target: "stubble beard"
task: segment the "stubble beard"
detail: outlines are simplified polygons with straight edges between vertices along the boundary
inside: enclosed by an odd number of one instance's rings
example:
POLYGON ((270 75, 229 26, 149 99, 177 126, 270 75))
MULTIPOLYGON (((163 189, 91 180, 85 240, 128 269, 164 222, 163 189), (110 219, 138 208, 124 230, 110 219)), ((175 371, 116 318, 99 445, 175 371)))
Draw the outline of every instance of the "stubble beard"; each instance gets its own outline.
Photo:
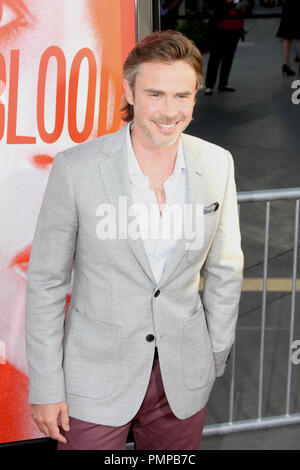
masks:
MULTIPOLYGON (((144 131, 148 136, 153 143, 161 147, 169 147, 174 145, 180 138, 182 134, 188 125, 190 123, 188 122, 178 131, 176 131, 174 136, 173 137, 169 136, 171 140, 165 141, 160 140, 156 138, 152 132, 145 126, 142 127, 144 127, 144 131)), ((179 123, 180 123, 184 121, 185 120, 181 117, 178 119, 173 121, 179 123)), ((168 121, 167 123, 168 120, 158 120, 156 121, 161 122, 164 121, 167 125, 168 121)), ((156 120, 153 120, 154 124, 155 126, 156 120)))

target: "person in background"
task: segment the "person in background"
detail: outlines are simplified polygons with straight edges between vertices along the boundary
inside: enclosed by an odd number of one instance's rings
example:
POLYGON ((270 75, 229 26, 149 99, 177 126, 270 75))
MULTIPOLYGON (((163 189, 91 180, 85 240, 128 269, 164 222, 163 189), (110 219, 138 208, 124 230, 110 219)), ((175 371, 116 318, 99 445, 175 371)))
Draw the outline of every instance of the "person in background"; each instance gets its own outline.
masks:
POLYGON ((175 30, 177 26, 178 11, 179 7, 182 2, 182 0, 160 0, 160 4, 161 26, 161 30, 166 30, 170 29, 175 30))
POLYGON ((290 54, 291 44, 294 39, 296 42, 296 46, 298 58, 300 57, 300 0, 286 0, 283 5, 282 12, 281 21, 276 36, 283 39, 283 49, 284 63, 282 66, 282 75, 287 76, 295 76, 295 71, 291 68, 290 59, 290 54))
MULTIPOLYGON (((211 95, 217 79, 218 72, 220 67, 219 81, 218 90, 226 92, 232 92, 236 90, 228 85, 228 81, 235 53, 239 39, 242 37, 244 32, 243 19, 244 8, 240 8, 238 4, 230 0, 211 0, 210 7, 214 15, 212 19, 210 27, 211 33, 211 49, 207 69, 205 86, 206 84, 205 95, 211 95)), ((244 2, 246 8, 246 2, 244 2)))

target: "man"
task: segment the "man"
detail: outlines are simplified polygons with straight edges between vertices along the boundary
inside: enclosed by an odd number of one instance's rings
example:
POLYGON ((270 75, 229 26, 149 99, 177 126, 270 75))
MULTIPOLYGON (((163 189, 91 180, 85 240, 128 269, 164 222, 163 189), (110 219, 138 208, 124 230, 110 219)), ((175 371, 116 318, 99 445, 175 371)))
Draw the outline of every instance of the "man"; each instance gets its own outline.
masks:
POLYGON ((124 65, 125 102, 122 112, 127 125, 117 132, 75 147, 57 155, 49 179, 37 226, 29 267, 26 326, 32 414, 41 431, 58 442, 58 449, 123 449, 131 426, 137 449, 198 449, 205 420, 206 404, 216 376, 222 375, 233 342, 241 288, 243 266, 232 158, 227 150, 182 133, 191 120, 197 91, 203 80, 201 55, 193 43, 178 32, 164 31, 155 33, 140 41, 130 53, 124 65), (65 298, 71 276, 72 261, 74 265, 72 296, 66 322, 64 318, 65 298), (202 302, 199 295, 200 268, 204 269, 204 288, 202 302), (162 230, 171 220, 176 221, 174 228, 179 237, 170 230, 167 237, 162 230), (170 206, 177 208, 171 218, 170 206))
POLYGON ((236 89, 228 85, 228 82, 235 54, 239 40, 244 34, 243 16, 246 11, 247 1, 217 0, 210 0, 210 6, 214 15, 211 21, 210 28, 211 43, 210 54, 207 66, 206 83, 205 95, 212 95, 220 67, 218 90, 222 92, 234 92, 236 89))

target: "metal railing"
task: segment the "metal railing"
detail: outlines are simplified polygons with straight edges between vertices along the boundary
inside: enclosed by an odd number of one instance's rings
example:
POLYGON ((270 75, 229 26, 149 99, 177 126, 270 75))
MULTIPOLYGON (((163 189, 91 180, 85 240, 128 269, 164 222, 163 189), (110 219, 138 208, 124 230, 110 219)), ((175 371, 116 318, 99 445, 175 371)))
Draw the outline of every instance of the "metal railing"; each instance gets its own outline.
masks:
POLYGON ((261 309, 260 344, 259 376, 258 393, 258 407, 256 419, 240 420, 234 421, 234 406, 235 384, 236 360, 236 343, 233 344, 230 361, 231 361, 231 376, 229 398, 229 413, 228 422, 217 424, 206 425, 202 434, 207 436, 255 429, 273 427, 300 423, 300 413, 291 413, 290 405, 291 391, 292 367, 292 347, 294 331, 297 269, 298 246, 299 230, 299 210, 300 188, 290 188, 284 189, 253 191, 238 193, 238 197, 239 209, 241 204, 259 202, 266 202, 265 232, 264 243, 263 274, 262 302, 261 309), (272 201, 287 200, 295 200, 294 233, 293 258, 290 322, 289 341, 288 365, 286 388, 285 415, 274 416, 262 417, 263 391, 264 365, 265 327, 266 316, 267 294, 268 264, 270 225, 270 207, 272 201))

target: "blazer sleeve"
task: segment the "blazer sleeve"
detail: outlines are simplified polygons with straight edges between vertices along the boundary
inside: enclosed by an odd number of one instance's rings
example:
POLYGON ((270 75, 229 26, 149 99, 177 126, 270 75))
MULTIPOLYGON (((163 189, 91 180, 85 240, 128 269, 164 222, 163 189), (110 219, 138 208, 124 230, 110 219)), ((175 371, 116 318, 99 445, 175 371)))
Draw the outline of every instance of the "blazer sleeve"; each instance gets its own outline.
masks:
POLYGON ((33 242, 28 270, 27 283, 26 308, 25 330, 26 334, 26 349, 29 379, 29 402, 38 404, 65 401, 65 395, 64 378, 62 365, 63 351, 62 347, 64 328, 66 295, 71 282, 72 265, 76 244, 78 224, 75 200, 70 174, 65 155, 60 153, 55 157, 49 177, 39 215, 33 242))
POLYGON ((203 303, 213 350, 217 377, 222 375, 234 340, 243 276, 244 257, 241 248, 241 240, 239 224, 239 219, 233 161, 231 154, 226 151, 228 158, 228 168, 227 181, 218 227, 204 266, 203 273, 204 286, 203 293, 203 303))

